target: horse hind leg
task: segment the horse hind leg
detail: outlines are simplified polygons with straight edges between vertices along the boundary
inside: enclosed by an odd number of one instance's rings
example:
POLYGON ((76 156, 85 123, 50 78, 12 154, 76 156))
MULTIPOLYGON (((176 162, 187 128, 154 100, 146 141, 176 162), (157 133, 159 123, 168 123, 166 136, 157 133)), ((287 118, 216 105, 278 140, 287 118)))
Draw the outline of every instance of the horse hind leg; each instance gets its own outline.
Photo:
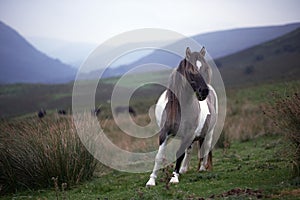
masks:
POLYGON ((212 155, 212 151, 210 151, 208 155, 208 158, 206 166, 205 166, 208 171, 212 171, 213 170, 212 155))
POLYGON ((212 155, 212 151, 210 151, 207 158, 207 163, 204 167, 206 168, 204 170, 203 166, 202 169, 201 167, 202 165, 201 164, 203 161, 203 157, 202 159, 199 155, 198 169, 197 167, 198 171, 205 171, 208 170, 206 171, 211 171, 213 170, 212 155), (201 170, 199 169, 201 168, 201 170))
POLYGON ((200 147, 199 145, 199 151, 200 151, 198 155, 199 159, 203 158, 201 165, 200 164, 200 160, 199 163, 200 166, 199 171, 206 171, 210 165, 212 169, 212 156, 211 149, 212 137, 213 129, 212 131, 208 133, 204 140, 204 141, 200 147))
POLYGON ((180 167, 179 174, 182 174, 187 172, 188 170, 189 165, 191 157, 192 148, 192 144, 190 147, 185 150, 185 156, 183 160, 182 166, 180 167))

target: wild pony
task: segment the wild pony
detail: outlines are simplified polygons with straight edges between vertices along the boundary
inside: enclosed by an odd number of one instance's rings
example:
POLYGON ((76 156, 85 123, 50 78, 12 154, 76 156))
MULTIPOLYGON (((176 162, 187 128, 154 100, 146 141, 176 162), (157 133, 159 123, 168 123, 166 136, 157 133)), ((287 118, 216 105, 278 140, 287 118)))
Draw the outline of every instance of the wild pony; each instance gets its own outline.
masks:
POLYGON ((186 50, 186 57, 182 60, 177 68, 171 73, 169 80, 168 89, 159 97, 155 110, 155 117, 160 128, 159 137, 159 147, 158 152, 155 158, 155 162, 154 167, 146 186, 154 186, 157 173, 161 166, 164 156, 168 139, 172 136, 178 137, 181 141, 178 151, 176 153, 176 165, 170 183, 179 183, 179 174, 184 173, 187 171, 190 158, 191 146, 195 141, 199 141, 199 148, 198 157, 203 159, 201 164, 199 170, 203 171, 207 169, 209 154, 211 162, 211 149, 213 133, 217 118, 217 96, 215 91, 210 84, 212 73, 211 69, 205 59, 206 51, 204 47, 198 52, 191 52, 188 46, 186 50))
POLYGON ((118 115, 121 113, 128 112, 134 117, 136 116, 136 112, 133 108, 132 106, 119 106, 115 108, 115 112, 117 116, 118 115))

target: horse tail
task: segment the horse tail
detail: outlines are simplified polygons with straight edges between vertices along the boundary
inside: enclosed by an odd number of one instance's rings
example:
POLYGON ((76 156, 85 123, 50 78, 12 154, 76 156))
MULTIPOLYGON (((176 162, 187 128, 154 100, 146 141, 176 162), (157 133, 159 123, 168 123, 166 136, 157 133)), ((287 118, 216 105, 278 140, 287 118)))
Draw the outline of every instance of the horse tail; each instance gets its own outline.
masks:
POLYGON ((208 85, 208 86, 210 90, 211 93, 212 91, 212 95, 214 99, 213 104, 215 107, 215 111, 217 115, 218 113, 218 97, 215 90, 214 89, 211 85, 208 85))
POLYGON ((168 135, 168 132, 164 129, 166 128, 162 128, 159 133, 159 145, 163 144, 166 139, 168 135))

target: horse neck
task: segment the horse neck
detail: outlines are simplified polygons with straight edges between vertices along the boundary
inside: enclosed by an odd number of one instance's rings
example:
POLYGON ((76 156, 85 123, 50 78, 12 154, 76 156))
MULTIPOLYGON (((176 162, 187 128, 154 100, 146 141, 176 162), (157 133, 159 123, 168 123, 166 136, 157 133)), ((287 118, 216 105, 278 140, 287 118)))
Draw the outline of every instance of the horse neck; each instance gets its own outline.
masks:
POLYGON ((212 74, 212 70, 209 64, 205 65, 207 66, 201 67, 200 71, 202 75, 205 80, 205 81, 207 84, 211 84, 212 74))
POLYGON ((193 92, 187 92, 190 90, 184 90, 184 88, 181 92, 176 95, 170 90, 168 90, 168 101, 170 112, 169 112, 171 116, 169 116, 167 117, 174 118, 176 118, 178 114, 179 116, 184 113, 189 113, 193 109, 191 105, 192 105, 198 102, 193 92))

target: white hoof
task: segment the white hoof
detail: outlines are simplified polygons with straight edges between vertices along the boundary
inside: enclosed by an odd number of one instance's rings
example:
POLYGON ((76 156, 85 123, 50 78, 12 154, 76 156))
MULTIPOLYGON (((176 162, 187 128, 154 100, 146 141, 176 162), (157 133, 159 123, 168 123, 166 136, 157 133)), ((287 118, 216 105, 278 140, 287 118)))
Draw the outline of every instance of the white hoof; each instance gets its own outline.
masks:
POLYGON ((182 174, 186 173, 187 171, 187 167, 181 167, 179 173, 182 174))
POLYGON ((202 171, 206 171, 206 169, 204 165, 201 165, 200 170, 199 168, 200 173, 202 171))
POLYGON ((173 172, 173 175, 170 181, 170 183, 179 183, 179 177, 178 179, 179 175, 179 174, 175 172, 173 172))
POLYGON ((155 183, 155 179, 151 177, 150 178, 146 184, 147 187, 151 186, 155 186, 156 184, 155 183))

